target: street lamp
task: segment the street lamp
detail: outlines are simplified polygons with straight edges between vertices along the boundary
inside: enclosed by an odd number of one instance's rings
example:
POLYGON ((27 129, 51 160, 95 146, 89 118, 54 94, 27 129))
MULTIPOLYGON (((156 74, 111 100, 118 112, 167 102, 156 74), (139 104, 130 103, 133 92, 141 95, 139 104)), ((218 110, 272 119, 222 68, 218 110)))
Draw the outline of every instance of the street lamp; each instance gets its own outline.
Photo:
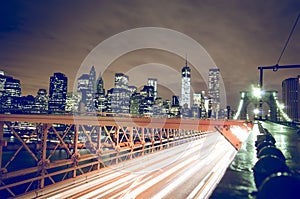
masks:
MULTIPOLYGON (((252 96, 258 100, 259 102, 259 109, 257 108, 254 110, 255 116, 255 118, 258 114, 259 116, 260 121, 262 118, 262 96, 264 92, 263 92, 261 87, 259 86, 260 87, 254 86, 252 86, 252 96)), ((256 106, 257 107, 257 103, 256 106)))
POLYGON ((252 90, 253 90, 252 93, 254 97, 258 99, 261 98, 262 94, 261 88, 257 87, 253 87, 252 90))
POLYGON ((260 112, 261 111, 257 108, 256 107, 253 111, 254 115, 255 113, 254 117, 257 118, 257 116, 260 112))

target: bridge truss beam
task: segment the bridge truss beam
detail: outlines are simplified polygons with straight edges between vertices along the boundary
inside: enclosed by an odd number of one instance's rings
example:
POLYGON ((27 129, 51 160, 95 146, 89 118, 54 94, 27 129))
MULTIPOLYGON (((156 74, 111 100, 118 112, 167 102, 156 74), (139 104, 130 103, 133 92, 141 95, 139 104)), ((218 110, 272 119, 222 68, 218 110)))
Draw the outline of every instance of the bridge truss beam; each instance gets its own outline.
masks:
POLYGON ((13 143, 4 144, 0 144, 0 195, 6 194, 9 197, 50 186, 62 181, 74 179, 78 176, 84 176, 91 172, 97 172, 102 168, 124 161, 171 147, 203 137, 208 133, 217 130, 227 138, 238 151, 242 143, 231 131, 231 127, 239 126, 248 130, 249 125, 242 121, 191 120, 187 119, 131 118, 103 117, 67 115, 10 115, 0 115, 0 139, 1 143, 5 143, 4 138, 6 134, 17 140, 13 143), (27 155, 22 166, 18 165, 21 157, 27 155))

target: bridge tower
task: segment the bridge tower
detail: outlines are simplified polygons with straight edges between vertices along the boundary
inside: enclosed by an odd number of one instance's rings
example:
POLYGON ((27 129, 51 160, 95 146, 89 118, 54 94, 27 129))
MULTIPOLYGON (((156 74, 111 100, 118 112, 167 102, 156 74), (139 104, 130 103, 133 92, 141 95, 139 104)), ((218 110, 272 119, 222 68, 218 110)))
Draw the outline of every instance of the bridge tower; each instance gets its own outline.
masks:
MULTIPOLYGON (((251 92, 247 91, 241 91, 240 94, 240 101, 237 113, 236 114, 235 119, 248 120, 250 115, 253 114, 249 111, 255 111, 253 110, 249 110, 249 108, 251 104, 256 108, 258 108, 260 102, 257 98, 253 96, 251 92)), ((278 105, 276 101, 278 100, 278 92, 273 90, 274 91, 265 91, 263 95, 262 96, 262 102, 268 106, 269 110, 269 112, 264 112, 263 114, 263 118, 274 122, 278 121, 278 109, 279 109, 278 105)))

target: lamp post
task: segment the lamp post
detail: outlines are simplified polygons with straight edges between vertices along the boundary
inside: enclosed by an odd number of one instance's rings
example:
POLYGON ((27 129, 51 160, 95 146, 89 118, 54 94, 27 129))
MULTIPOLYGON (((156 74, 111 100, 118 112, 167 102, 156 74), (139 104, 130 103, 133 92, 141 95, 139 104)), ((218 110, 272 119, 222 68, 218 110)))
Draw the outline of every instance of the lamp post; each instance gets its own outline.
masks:
MULTIPOLYGON (((259 88, 262 90, 263 86, 263 70, 273 70, 275 72, 279 70, 280 69, 291 69, 300 68, 300 67, 299 63, 298 65, 288 65, 280 66, 277 64, 273 66, 262 66, 258 67, 260 74, 259 88)), ((259 117, 260 121, 262 118, 262 97, 261 95, 259 102, 259 108, 260 112, 259 117)))
MULTIPOLYGON (((258 101, 259 99, 259 108, 256 107, 254 111, 255 115, 255 118, 258 114, 260 121, 262 118, 262 90, 260 86, 259 87, 253 86, 252 89, 252 93, 253 97, 255 97, 258 101)), ((257 107, 257 104, 256 105, 257 107)))

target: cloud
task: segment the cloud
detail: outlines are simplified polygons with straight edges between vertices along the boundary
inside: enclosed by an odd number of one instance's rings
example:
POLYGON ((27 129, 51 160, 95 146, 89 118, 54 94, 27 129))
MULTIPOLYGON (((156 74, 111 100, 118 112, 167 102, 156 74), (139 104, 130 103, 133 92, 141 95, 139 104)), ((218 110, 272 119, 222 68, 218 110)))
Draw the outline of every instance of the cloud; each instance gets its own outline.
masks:
MULTIPOLYGON (((87 54, 99 43, 113 35, 132 28, 153 26, 173 29, 181 32, 191 37, 201 44, 206 49, 220 69, 223 76, 229 104, 236 108, 239 97, 239 90, 248 88, 249 84, 258 80, 258 66, 275 64, 290 30, 300 9, 299 5, 296 0, 278 1, 236 1, 232 0, 226 1, 215 0, 211 1, 134 1, 91 1, 87 3, 83 1, 54 1, 44 2, 24 2, 20 4, 13 1, 0 6, 3 10, 9 8, 0 15, 1 24, 4 24, 0 30, 0 68, 16 78, 21 79, 23 94, 35 94, 38 88, 48 88, 49 77, 55 72, 64 72, 69 78, 70 91, 73 84, 76 72, 87 54), (32 84, 37 85, 34 91, 32 84)), ((141 52, 118 59, 110 68, 108 77, 103 77, 108 90, 111 85, 113 73, 122 70, 119 66, 126 67, 139 63, 142 58, 145 64, 152 56, 162 64, 170 64, 177 72, 181 68, 184 60, 177 57, 164 54, 159 55, 155 52, 145 51, 143 57, 141 52)), ((282 60, 282 64, 299 63, 300 35, 300 25, 299 24, 282 60)), ((294 76, 294 71, 288 74, 265 78, 267 85, 278 85, 275 89, 280 90, 281 81, 288 75, 294 76)), ((200 76, 192 74, 192 82, 199 91, 204 86, 200 76)))

